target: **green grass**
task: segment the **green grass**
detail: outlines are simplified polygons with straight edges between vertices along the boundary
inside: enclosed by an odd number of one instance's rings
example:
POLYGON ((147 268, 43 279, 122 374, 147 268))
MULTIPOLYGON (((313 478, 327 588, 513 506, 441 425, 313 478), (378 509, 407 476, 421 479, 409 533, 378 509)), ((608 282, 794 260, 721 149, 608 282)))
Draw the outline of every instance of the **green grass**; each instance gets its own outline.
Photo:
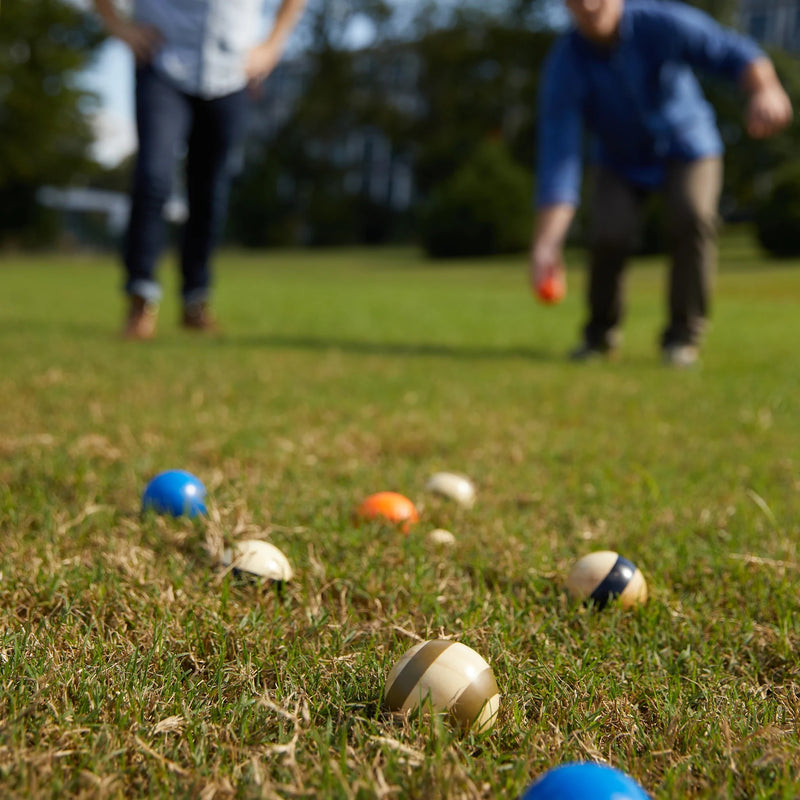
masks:
POLYGON ((122 312, 118 269, 113 257, 6 257, 0 267, 0 783, 3 797, 346 798, 515 798, 543 771, 566 760, 603 759, 634 776, 655 798, 796 798, 800 793, 800 554, 800 313, 800 268, 762 259, 743 234, 724 239, 712 329, 701 370, 682 372, 660 366, 655 343, 663 317, 663 262, 640 260, 631 272, 625 348, 619 362, 578 366, 563 360, 581 325, 583 276, 573 255, 568 299, 558 308, 542 308, 529 293, 524 259, 430 264, 410 250, 224 254, 219 259, 216 303, 226 336, 209 341, 178 330, 173 264, 164 264, 165 296, 157 341, 140 345, 118 341, 122 312), (384 679, 402 652, 422 638, 455 637, 490 661, 503 697, 498 726, 487 736, 460 736, 439 718, 398 721, 380 710, 384 679), (594 549, 617 549, 643 568, 651 598, 640 610, 593 613, 566 600, 562 580, 574 559, 594 549), (139 515, 140 494, 151 475, 166 468, 188 468, 209 490, 210 517, 195 522, 139 515), (250 537, 268 538, 288 554, 297 576, 284 592, 234 579, 214 563, 223 544, 250 537), (422 520, 408 536, 376 525, 353 527, 350 510, 370 492, 398 490, 419 503, 422 520), (468 473, 478 485, 478 503, 468 511, 426 494, 426 479, 438 469, 468 473), (458 541, 449 551, 428 545, 425 535, 434 526, 451 529, 458 541))

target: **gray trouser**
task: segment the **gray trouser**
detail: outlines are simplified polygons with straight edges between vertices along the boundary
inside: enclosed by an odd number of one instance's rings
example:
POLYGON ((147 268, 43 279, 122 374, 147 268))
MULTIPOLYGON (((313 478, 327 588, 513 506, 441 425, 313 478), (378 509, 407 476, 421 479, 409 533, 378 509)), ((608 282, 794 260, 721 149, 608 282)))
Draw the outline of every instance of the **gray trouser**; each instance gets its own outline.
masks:
MULTIPOLYGON (((663 191, 668 218, 671 261, 668 303, 668 321, 661 338, 662 346, 700 343, 709 310, 711 289, 716 269, 718 217, 718 205, 722 181, 722 160, 718 156, 689 162, 669 162, 663 191)), ((635 247, 647 192, 632 184, 606 168, 597 168, 591 209, 590 246, 590 265, 588 287, 589 319, 584 329, 584 340, 593 347, 612 347, 615 343, 624 310, 623 274, 626 261, 635 247)))

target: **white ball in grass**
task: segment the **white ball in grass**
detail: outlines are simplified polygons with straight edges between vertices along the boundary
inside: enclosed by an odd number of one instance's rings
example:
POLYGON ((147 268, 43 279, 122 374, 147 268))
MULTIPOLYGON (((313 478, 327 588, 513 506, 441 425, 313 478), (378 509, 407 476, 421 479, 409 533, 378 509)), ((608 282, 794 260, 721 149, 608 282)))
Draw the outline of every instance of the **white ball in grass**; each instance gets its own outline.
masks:
POLYGON ((224 550, 222 556, 222 564, 227 567, 232 567, 235 572, 266 578, 279 582, 286 582, 291 580, 293 576, 293 570, 287 558, 280 549, 268 542, 260 540, 244 540, 235 543, 232 547, 224 550))
POLYGON ((444 640, 431 640, 416 645, 408 650, 391 670, 386 681, 384 696, 384 706, 391 711, 407 713, 429 702, 434 712, 448 712, 462 730, 473 729, 478 732, 486 732, 495 724, 500 702, 500 695, 491 667, 476 651, 461 643, 444 640))
POLYGON ((437 472, 430 477, 426 485, 427 490, 453 500, 467 509, 474 505, 476 493, 475 486, 469 478, 460 474, 448 472, 437 472))
POLYGON ((430 531, 427 537, 429 542, 434 545, 441 546, 452 546, 456 543, 456 538, 454 534, 446 529, 437 528, 430 531))

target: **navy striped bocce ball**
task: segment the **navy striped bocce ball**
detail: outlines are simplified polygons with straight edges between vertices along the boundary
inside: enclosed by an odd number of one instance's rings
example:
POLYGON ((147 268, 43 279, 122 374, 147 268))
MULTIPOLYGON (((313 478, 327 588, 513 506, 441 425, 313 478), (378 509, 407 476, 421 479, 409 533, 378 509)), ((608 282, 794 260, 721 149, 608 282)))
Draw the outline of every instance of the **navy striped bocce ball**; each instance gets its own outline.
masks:
POLYGON ((385 685, 384 705, 390 711, 407 713, 429 702, 435 712, 448 712, 464 732, 471 727, 478 732, 485 732, 494 725, 500 702, 500 695, 491 667, 479 654, 464 644, 445 640, 432 640, 418 644, 407 651, 389 673, 385 685))
POLYGON ((571 596, 601 609, 616 599, 624 609, 646 602, 647 596, 647 586, 643 575, 635 564, 613 551, 598 551, 582 557, 574 564, 567 577, 566 586, 571 596))

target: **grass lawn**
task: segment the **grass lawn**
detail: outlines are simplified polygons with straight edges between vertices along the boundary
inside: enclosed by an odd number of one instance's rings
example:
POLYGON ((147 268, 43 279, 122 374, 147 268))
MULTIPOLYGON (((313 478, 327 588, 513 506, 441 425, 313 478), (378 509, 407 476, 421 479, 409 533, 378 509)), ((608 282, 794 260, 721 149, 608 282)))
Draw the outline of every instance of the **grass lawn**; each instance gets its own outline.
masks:
POLYGON ((603 760, 630 774, 655 798, 797 798, 800 794, 800 312, 800 267, 764 260, 742 232, 724 239, 713 321, 700 370, 674 371, 660 365, 655 341, 662 323, 664 262, 640 259, 631 270, 624 350, 618 362, 575 365, 563 360, 581 325, 583 274, 573 253, 568 298, 557 308, 538 305, 527 288, 525 258, 430 264, 411 249, 222 254, 215 305, 225 336, 207 340, 178 329, 173 263, 164 263, 165 296, 157 340, 142 344, 118 340, 123 308, 117 264, 112 256, 4 257, 0 270, 0 788, 3 797, 340 798, 515 798, 547 769, 570 760, 603 760), (380 707, 386 675, 409 646, 431 638, 453 638, 477 650, 491 665, 503 699, 493 732, 460 736, 445 718, 396 719, 380 707), (576 558, 603 548, 617 550, 642 568, 651 597, 640 609, 592 611, 566 599, 563 579, 576 558), (140 514, 141 492, 153 474, 172 467, 193 471, 208 487, 209 517, 194 521, 140 514), (243 538, 266 538, 288 555, 297 575, 284 591, 237 578, 216 564, 221 548, 243 538), (373 523, 355 527, 350 510, 369 494, 387 488, 415 500, 422 520, 407 534, 373 523), (425 492, 427 478, 440 469, 468 474, 478 486, 478 502, 468 510, 425 492), (426 533, 439 526, 456 534, 451 548, 429 544, 426 533))

